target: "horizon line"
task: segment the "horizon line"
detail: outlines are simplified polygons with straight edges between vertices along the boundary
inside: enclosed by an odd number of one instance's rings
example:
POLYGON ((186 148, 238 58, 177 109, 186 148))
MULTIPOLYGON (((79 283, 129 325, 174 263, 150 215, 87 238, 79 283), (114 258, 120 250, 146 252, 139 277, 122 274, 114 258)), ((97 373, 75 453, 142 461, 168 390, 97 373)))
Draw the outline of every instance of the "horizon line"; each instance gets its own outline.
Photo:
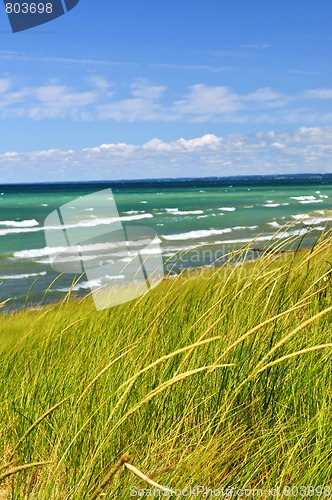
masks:
POLYGON ((0 183, 0 186, 6 187, 7 186, 23 186, 46 185, 57 185, 80 184, 113 184, 138 183, 157 182, 161 183, 172 182, 199 181, 216 181, 231 180, 272 178, 276 179, 300 177, 304 178, 309 177, 317 178, 322 177, 327 177, 332 179, 332 173, 319 173, 307 172, 309 173, 261 174, 242 175, 224 176, 189 177, 175 177, 153 178, 124 179, 102 180, 87 180, 77 181, 73 180, 63 181, 47 181, 25 182, 20 182, 0 183))

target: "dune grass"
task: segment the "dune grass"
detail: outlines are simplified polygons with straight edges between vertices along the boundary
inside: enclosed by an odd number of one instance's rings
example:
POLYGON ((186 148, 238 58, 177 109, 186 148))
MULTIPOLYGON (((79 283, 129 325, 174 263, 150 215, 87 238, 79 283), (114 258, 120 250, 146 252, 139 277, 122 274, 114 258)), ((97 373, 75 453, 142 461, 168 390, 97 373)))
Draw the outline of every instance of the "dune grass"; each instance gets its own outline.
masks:
MULTIPOLYGON (((104 311, 95 311, 90 297, 62 302, 37 311, 28 310, 2 316, 0 326, 0 496, 16 499, 55 499, 130 498, 130 494, 157 484, 175 489, 204 485, 211 488, 246 488, 267 490, 277 485, 281 488, 290 485, 332 486, 331 354, 332 286, 332 241, 330 233, 324 233, 310 250, 281 254, 270 252, 248 265, 242 258, 251 245, 238 253, 238 265, 225 266, 167 280, 138 300, 104 311), (150 485, 143 479, 145 474, 151 481, 150 485), (134 473, 136 469, 142 472, 141 478, 134 473)), ((203 492, 195 498, 207 498, 203 492)))

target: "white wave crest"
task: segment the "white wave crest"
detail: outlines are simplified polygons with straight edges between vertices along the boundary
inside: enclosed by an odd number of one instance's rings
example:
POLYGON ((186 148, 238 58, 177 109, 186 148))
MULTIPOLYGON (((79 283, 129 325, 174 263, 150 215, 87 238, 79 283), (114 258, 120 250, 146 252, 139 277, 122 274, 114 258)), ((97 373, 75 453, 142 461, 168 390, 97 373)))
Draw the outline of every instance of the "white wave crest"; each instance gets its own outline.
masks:
MULTIPOLYGON (((0 236, 4 236, 9 234, 13 234, 30 233, 44 231, 61 230, 75 228, 91 227, 95 227, 99 225, 109 225, 115 222, 124 222, 137 220, 149 218, 153 218, 153 215, 149 213, 144 213, 146 214, 141 214, 121 217, 103 218, 85 219, 76 223, 68 224, 61 226, 56 226, 32 227, 32 223, 30 226, 21 226, 11 229, 6 229, 0 230, 0 236)), ((34 225, 39 224, 36 220, 34 225)))
POLYGON ((190 231, 188 232, 171 235, 164 235, 163 238, 167 240, 174 241, 179 241, 191 239, 196 239, 209 237, 215 235, 219 235, 232 232, 232 228, 228 228, 224 229, 218 230, 213 229, 209 230, 204 230, 190 231))
POLYGON ((172 214, 173 215, 199 215, 204 213, 203 210, 193 210, 183 211, 176 208, 174 209, 166 209, 167 212, 172 214))
POLYGON ((39 226, 39 223, 34 219, 30 219, 32 220, 14 221, 9 220, 1 221, 0 222, 0 226, 10 227, 17 228, 27 228, 32 227, 39 226))
POLYGON ((0 280, 17 280, 24 279, 32 277, 44 276, 48 273, 44 272, 39 272, 41 273, 31 273, 15 275, 8 275, 0 276, 0 280))

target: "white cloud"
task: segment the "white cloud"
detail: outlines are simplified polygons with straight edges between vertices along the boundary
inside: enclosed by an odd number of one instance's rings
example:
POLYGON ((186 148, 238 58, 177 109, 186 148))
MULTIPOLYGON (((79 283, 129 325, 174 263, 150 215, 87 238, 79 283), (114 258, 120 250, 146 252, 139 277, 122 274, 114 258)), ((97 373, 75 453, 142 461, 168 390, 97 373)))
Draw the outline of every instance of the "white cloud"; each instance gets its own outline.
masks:
MULTIPOLYGON (((269 87, 264 87, 256 90, 244 96, 243 101, 248 102, 257 108, 269 109, 269 111, 273 108, 281 108, 286 106, 289 102, 289 98, 276 91, 269 87)), ((269 117, 267 120, 262 120, 269 122, 269 117)))
POLYGON ((313 89, 303 92, 302 95, 304 98, 313 99, 332 99, 332 88, 320 88, 316 89, 313 89))
POLYGON ((150 85, 148 81, 144 79, 136 79, 131 86, 131 97, 126 99, 119 99, 121 100, 112 99, 108 102, 100 104, 96 106, 96 115, 97 119, 104 120, 127 121, 131 122, 138 121, 172 120, 157 101, 161 98, 168 88, 163 86, 150 85))
POLYGON ((224 86, 209 86, 202 84, 197 84, 192 86, 191 86, 189 94, 185 99, 175 102, 175 107, 176 111, 184 114, 209 115, 232 113, 241 109, 242 105, 239 96, 226 87, 224 86))
POLYGON ((156 138, 154 138, 146 143, 142 146, 143 150, 153 153, 160 153, 171 152, 173 151, 173 147, 171 143, 168 143, 156 138))
POLYGON ((169 122, 175 121, 194 122, 219 122, 239 124, 253 123, 260 124, 273 124, 312 125, 324 125, 332 122, 332 110, 320 109, 322 99, 332 99, 332 89, 312 89, 290 96, 286 96, 271 87, 261 87, 247 93, 239 93, 224 85, 208 85, 199 82, 190 86, 184 91, 181 99, 164 85, 152 84, 145 79, 135 79, 131 85, 124 89, 112 83, 112 89, 107 79, 101 75, 95 75, 89 78, 90 87, 78 88, 57 81, 34 86, 15 85, 7 78, 0 79, 0 119, 17 118, 25 117, 34 120, 65 118, 78 121, 169 122))
POLYGON ((179 139, 175 144, 179 144, 183 148, 189 151, 197 151, 201 150, 205 151, 212 150, 217 150, 220 148, 223 138, 217 136, 213 134, 207 134, 199 138, 189 139, 191 140, 179 139))
POLYGON ((37 101, 41 103, 46 104, 49 106, 68 107, 81 107, 89 105, 95 102, 97 98, 97 93, 90 91, 80 92, 82 91, 73 91, 65 86, 48 85, 39 87, 31 91, 31 95, 35 96, 37 101))
POLYGON ((160 106, 149 99, 141 98, 131 98, 122 100, 107 104, 98 105, 96 109, 98 119, 103 120, 128 121, 128 122, 141 121, 154 121, 163 119, 163 114, 160 106))
POLYGON ((10 87, 10 80, 6 78, 1 78, 0 81, 0 94, 2 94, 6 92, 10 87))
POLYGON ((98 89, 103 90, 108 90, 110 86, 110 84, 107 79, 100 75, 93 75, 90 79, 92 85, 98 89))
POLYGON ((250 101, 262 102, 264 103, 266 102, 278 100, 283 98, 283 97, 280 93, 275 91, 269 87, 263 87, 265 88, 260 88, 253 92, 248 94, 244 97, 245 100, 250 101))
POLYGON ((88 155, 114 155, 120 157, 126 157, 129 155, 133 154, 138 150, 137 146, 129 144, 123 143, 119 143, 117 144, 103 144, 99 146, 91 148, 86 148, 82 150, 82 153, 88 155))
POLYGON ((142 145, 119 143, 103 144, 97 147, 65 151, 54 149, 24 153, 8 152, 0 155, 0 182, 13 182, 19 178, 21 182, 72 180, 133 179, 143 178, 192 177, 284 173, 317 172, 326 173, 331 172, 332 142, 332 127, 317 127, 307 128, 303 127, 290 131, 275 131, 261 132, 251 135, 234 134, 222 137, 210 134, 190 139, 181 138, 175 141, 167 142, 155 138, 142 145))
POLYGON ((0 118, 21 117, 27 117, 36 120, 47 118, 55 118, 64 117, 79 118, 79 113, 97 101, 98 95, 96 91, 79 91, 63 85, 44 85, 35 87, 23 87, 18 90, 8 92, 4 91, 0 103, 0 118))
POLYGON ((201 137, 188 140, 181 138, 176 141, 170 142, 168 143, 156 138, 151 140, 142 146, 143 149, 152 153, 176 153, 183 152, 181 153, 190 152, 209 151, 218 150, 223 138, 217 136, 213 134, 206 134, 201 137))
POLYGON ((141 98, 153 101, 159 99, 164 93, 168 88, 165 86, 154 86, 150 85, 146 79, 138 79, 131 85, 132 91, 132 95, 135 97, 141 98))

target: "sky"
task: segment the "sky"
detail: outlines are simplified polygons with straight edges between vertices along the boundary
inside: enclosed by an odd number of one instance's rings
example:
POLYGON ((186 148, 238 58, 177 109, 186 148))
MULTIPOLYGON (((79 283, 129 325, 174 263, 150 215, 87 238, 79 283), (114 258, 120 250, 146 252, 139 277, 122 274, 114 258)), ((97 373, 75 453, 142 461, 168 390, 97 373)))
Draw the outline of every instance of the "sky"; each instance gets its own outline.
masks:
POLYGON ((13 34, 4 7, 0 8, 0 183, 72 181, 180 177, 194 177, 263 174, 331 173, 332 143, 332 2, 328 0, 203 0, 80 0, 79 4, 64 16, 36 28, 13 34))

